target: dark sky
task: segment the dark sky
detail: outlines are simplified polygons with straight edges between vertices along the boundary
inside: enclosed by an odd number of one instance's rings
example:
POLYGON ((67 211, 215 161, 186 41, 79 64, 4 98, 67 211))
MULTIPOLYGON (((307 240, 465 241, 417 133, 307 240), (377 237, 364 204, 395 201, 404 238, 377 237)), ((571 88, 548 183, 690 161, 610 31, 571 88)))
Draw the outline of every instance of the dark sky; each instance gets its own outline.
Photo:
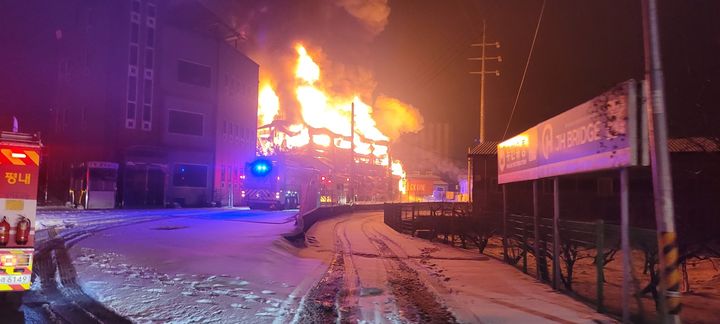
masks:
MULTIPOLYGON (((374 73, 377 84, 376 92, 394 96, 417 107, 428 121, 451 122, 452 157, 460 160, 479 132, 479 76, 468 73, 479 70, 479 62, 467 61, 469 57, 479 56, 481 49, 469 47, 472 42, 479 42, 483 19, 487 20, 487 41, 500 41, 501 49, 489 48, 487 55, 502 55, 503 63, 489 62, 488 69, 500 69, 501 76, 488 75, 486 85, 487 140, 499 140, 505 131, 517 92, 543 0, 389 0, 389 22, 383 31, 374 36, 366 32, 359 22, 330 1, 277 1, 235 2, 236 22, 250 21, 248 48, 252 53, 258 49, 281 56, 293 40, 305 40, 323 49, 328 59, 346 64, 366 66, 374 73)), ((600 1, 548 0, 525 82, 507 137, 579 104, 630 78, 642 79, 643 74, 643 53, 640 0, 606 0, 600 1)), ((662 40, 671 135, 679 136, 704 134, 718 136, 720 85, 720 1, 712 0, 660 0, 660 12, 662 40)))

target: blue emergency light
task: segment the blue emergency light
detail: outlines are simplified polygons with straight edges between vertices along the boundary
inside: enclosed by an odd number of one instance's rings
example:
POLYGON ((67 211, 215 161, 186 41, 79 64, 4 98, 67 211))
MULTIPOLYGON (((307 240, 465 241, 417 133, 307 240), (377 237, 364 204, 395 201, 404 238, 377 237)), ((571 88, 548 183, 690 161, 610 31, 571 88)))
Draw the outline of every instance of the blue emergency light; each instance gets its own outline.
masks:
POLYGON ((250 168, 251 171, 253 175, 258 176, 265 176, 269 174, 271 172, 272 168, 272 163, 269 161, 261 159, 259 159, 251 163, 250 168))

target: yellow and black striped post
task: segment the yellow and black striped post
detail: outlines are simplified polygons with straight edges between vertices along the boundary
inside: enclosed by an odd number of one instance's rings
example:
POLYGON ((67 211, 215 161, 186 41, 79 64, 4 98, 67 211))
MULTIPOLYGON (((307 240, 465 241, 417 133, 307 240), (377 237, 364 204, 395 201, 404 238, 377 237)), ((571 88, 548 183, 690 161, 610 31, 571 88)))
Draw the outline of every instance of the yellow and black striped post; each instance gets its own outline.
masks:
POLYGON ((667 314, 676 315, 680 313, 681 307, 680 289, 681 281, 681 276, 679 270, 679 253, 677 241, 677 236, 675 232, 662 232, 658 234, 658 243, 661 253, 659 257, 660 269, 662 273, 661 278, 661 290, 664 291, 664 302, 667 314))

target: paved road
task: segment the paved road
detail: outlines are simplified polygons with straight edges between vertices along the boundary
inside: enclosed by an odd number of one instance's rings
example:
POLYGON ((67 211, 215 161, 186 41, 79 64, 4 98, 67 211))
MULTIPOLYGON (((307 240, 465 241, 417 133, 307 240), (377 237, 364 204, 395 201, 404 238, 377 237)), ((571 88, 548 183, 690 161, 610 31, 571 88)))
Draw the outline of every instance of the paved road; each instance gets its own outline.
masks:
POLYGON ((308 234, 310 249, 334 251, 328 255, 330 267, 323 277, 305 298, 304 307, 296 318, 302 323, 332 322, 339 318, 341 322, 370 322, 374 323, 397 322, 450 323, 454 322, 473 323, 586 323, 614 321, 567 296, 557 293, 504 264, 471 251, 462 250, 397 233, 384 224, 381 212, 364 212, 320 222, 308 234))

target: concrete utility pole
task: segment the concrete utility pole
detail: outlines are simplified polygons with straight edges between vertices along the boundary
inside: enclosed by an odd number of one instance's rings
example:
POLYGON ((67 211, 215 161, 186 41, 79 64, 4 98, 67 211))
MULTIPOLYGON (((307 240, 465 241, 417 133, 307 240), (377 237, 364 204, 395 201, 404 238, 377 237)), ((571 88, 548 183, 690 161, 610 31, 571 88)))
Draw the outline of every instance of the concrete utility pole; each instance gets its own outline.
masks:
POLYGON ((486 71, 485 64, 485 60, 497 60, 498 62, 502 62, 502 56, 496 56, 490 57, 486 56, 486 46, 495 46, 496 48, 500 48, 500 42, 488 43, 486 41, 486 24, 484 19, 483 22, 483 29, 481 43, 471 44, 474 47, 481 47, 481 57, 476 57, 468 58, 468 60, 481 62, 481 70, 478 72, 474 71, 469 74, 480 74, 481 78, 480 91, 480 143, 484 143, 485 139, 485 119, 484 94, 485 74, 489 74, 492 73, 499 77, 500 73, 499 70, 486 71))
POLYGON ((669 153, 667 143, 667 125, 665 113, 664 80, 661 58, 657 6, 657 0, 642 0, 645 67, 645 80, 649 85, 645 87, 647 106, 649 130, 649 146, 651 162, 659 255, 660 299, 661 322, 666 323, 680 323, 680 283, 681 279, 678 269, 678 262, 679 256, 674 219, 673 191, 669 153))
POLYGON ((355 123, 355 106, 353 101, 351 107, 351 116, 350 120, 351 134, 351 142, 350 157, 349 174, 349 178, 350 178, 348 191, 349 197, 348 203, 353 202, 355 198, 354 195, 354 182, 355 180, 354 169, 355 165, 354 156, 355 143, 354 145, 355 133, 354 129, 355 123))

